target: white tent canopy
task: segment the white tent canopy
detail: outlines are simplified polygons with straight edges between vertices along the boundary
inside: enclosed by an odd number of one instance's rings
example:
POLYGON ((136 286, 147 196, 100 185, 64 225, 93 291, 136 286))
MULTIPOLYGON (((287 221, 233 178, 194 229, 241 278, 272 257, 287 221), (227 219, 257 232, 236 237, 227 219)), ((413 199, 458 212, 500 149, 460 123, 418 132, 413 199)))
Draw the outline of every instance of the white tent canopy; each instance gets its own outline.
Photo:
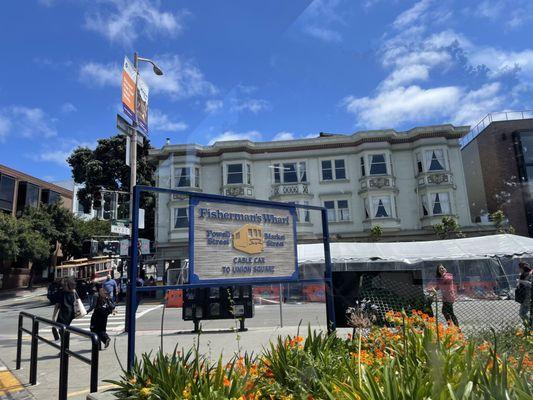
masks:
MULTIPOLYGON (((330 243, 332 263, 350 263, 376 261, 391 261, 402 262, 410 264, 424 261, 477 259, 489 257, 499 257, 526 256, 533 257, 533 238, 507 234, 469 238, 448 240, 413 242, 375 243, 330 243)), ((300 264, 324 263, 324 251, 322 242, 317 244, 298 244, 298 258, 300 264)))

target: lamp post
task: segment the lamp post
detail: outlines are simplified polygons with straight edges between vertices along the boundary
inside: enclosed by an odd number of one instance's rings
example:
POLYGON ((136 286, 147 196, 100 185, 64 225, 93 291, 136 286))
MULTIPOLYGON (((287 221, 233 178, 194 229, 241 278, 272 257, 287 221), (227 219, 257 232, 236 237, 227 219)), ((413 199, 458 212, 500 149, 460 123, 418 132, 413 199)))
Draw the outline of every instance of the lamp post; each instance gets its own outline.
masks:
MULTIPOLYGON (((138 66, 139 62, 146 62, 152 65, 154 73, 159 76, 163 75, 162 70, 158 67, 154 61, 146 58, 139 57, 137 52, 134 52, 135 85, 134 106, 134 117, 132 123, 133 128, 130 143, 130 205, 129 209, 130 231, 130 243, 131 255, 133 255, 134 247, 138 245, 133 243, 132 215, 133 217, 133 199, 134 193, 133 189, 137 181, 137 128, 138 124, 137 117, 137 87, 139 75, 139 71, 138 66)), ((126 300, 126 318, 125 331, 128 331, 129 308, 133 306, 136 311, 136 304, 131 304, 131 293, 128 293, 126 300)), ((131 274, 132 268, 131 261, 130 263, 130 271, 128 274, 130 281, 130 285, 135 285, 137 277, 131 274)))

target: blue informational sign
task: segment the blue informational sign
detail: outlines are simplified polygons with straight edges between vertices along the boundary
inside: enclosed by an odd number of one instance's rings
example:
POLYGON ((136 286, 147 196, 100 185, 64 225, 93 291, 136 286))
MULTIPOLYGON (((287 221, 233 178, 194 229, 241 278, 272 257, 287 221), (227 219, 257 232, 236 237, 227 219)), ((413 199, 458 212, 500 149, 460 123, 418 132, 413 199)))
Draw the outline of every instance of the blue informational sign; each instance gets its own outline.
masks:
POLYGON ((234 203, 227 200, 221 201, 191 197, 189 215, 190 220, 189 239, 189 268, 191 283, 243 283, 247 281, 293 281, 298 279, 296 220, 296 208, 291 205, 272 205, 243 204, 242 200, 234 203))

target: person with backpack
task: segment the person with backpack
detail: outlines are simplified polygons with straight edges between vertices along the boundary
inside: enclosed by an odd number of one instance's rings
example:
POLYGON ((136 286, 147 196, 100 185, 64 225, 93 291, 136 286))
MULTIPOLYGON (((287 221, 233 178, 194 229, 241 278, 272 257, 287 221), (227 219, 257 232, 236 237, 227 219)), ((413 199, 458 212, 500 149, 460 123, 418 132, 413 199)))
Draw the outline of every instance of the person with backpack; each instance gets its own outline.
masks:
POLYGON ((93 312, 90 323, 90 330, 98 335, 100 342, 107 348, 109 345, 111 340, 107 333, 107 324, 109 315, 114 312, 115 306, 108 293, 100 284, 91 297, 91 302, 89 310, 93 312))
POLYGON ((530 326, 533 324, 532 303, 532 295, 533 273, 529 264, 525 262, 520 262, 519 267, 520 273, 515 292, 515 299, 520 305, 519 313, 520 317, 525 324, 530 326))

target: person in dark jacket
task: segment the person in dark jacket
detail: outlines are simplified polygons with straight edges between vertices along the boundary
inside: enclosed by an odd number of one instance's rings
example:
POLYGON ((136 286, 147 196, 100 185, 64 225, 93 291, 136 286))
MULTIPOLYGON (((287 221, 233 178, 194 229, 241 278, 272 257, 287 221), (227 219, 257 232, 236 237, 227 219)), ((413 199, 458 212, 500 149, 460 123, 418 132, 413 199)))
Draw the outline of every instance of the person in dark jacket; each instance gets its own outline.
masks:
POLYGON ((533 304, 532 292, 533 278, 533 273, 529 264, 525 262, 520 262, 519 265, 520 273, 515 294, 515 298, 520 304, 519 314, 525 325, 532 326, 533 322, 532 304, 533 304))
MULTIPOLYGON (((75 289, 76 291, 76 281, 71 277, 65 277, 61 283, 61 289, 52 295, 51 298, 52 303, 58 308, 56 322, 66 325, 70 325, 75 316, 74 305, 76 298, 75 289)), ((56 328, 52 328, 52 332, 55 340, 58 340, 60 336, 56 328)))
POLYGON ((98 290, 96 298, 95 298, 94 294, 91 299, 91 305, 90 310, 94 311, 91 317, 90 328, 91 331, 97 334, 101 342, 107 348, 110 343, 110 338, 107 334, 107 324, 109 315, 113 313, 115 308, 115 304, 111 299, 105 288, 101 287, 98 290), (93 298, 94 302, 94 308, 93 305, 93 298))

